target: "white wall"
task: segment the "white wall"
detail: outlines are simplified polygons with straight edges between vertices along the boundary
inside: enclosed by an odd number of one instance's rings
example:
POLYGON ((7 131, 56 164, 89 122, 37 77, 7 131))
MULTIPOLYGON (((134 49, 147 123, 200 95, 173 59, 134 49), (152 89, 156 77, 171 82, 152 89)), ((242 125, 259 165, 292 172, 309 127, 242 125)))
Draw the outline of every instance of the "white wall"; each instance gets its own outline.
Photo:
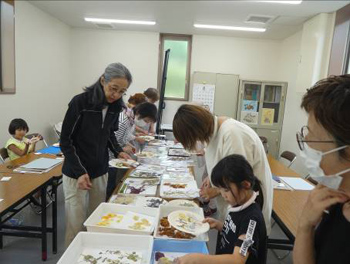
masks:
MULTIPOLYGON (((137 92, 142 92, 148 87, 157 87, 158 65, 158 58, 159 52, 158 48, 159 38, 159 33, 143 32, 131 32, 121 31, 99 30, 71 29, 72 43, 71 72, 73 77, 72 82, 73 88, 76 93, 80 92, 83 87, 91 84, 97 79, 109 63, 119 61, 126 65, 132 73, 134 81, 127 93, 125 101, 133 94, 137 92)), ((191 72, 196 71, 202 71, 240 74, 244 78, 248 78, 272 80, 281 80, 276 77, 276 72, 280 70, 278 65, 279 61, 278 53, 281 48, 281 41, 257 40, 210 36, 193 36, 193 47, 191 72)), ((178 107, 185 102, 182 101, 166 101, 166 107, 163 117, 163 123, 171 123, 174 115, 178 107)))
POLYGON ((98 79, 108 64, 115 62, 121 62, 130 70, 134 81, 128 90, 127 95, 123 100, 127 101, 129 96, 137 92, 142 92, 149 87, 157 87, 158 65, 158 52, 159 34, 147 32, 132 32, 120 31, 72 29, 71 33, 72 43, 71 69, 73 90, 77 93, 81 92, 83 87, 90 85, 98 79))
MULTIPOLYGON (((250 79, 280 81, 285 81, 289 84, 288 89, 284 122, 282 133, 281 150, 290 150, 299 153, 295 137, 295 132, 306 123, 306 114, 299 108, 302 94, 296 92, 296 77, 300 49, 301 33, 300 32, 283 41, 260 40, 198 35, 193 36, 191 74, 196 71, 239 74, 241 79, 250 79)), ((125 98, 125 102, 130 95, 136 92, 142 92, 148 86, 157 86, 158 66, 158 47, 159 35, 156 33, 71 29, 72 46, 71 67, 73 93, 79 93, 83 87, 94 82, 103 71, 108 63, 119 61, 126 65, 130 70, 135 81, 129 89, 128 94, 125 98)), ((177 108, 185 101, 166 101, 166 108, 163 115, 163 123, 171 123, 177 108)), ((305 172, 299 158, 293 167, 301 173, 305 172)))
MULTIPOLYGON (((159 33, 73 29, 24 1, 17 1, 16 6, 16 86, 17 90, 15 95, 0 95, 0 109, 4 114, 0 121, 0 142, 5 143, 9 136, 6 131, 10 120, 17 117, 24 118, 28 123, 32 132, 37 131, 48 137, 52 137, 51 124, 62 120, 68 104, 72 96, 82 91, 83 87, 92 84, 102 74, 105 67, 112 62, 121 62, 129 68, 133 76, 134 81, 128 92, 125 101, 132 94, 143 91, 147 87, 157 87, 158 65, 158 55, 159 33)), ((306 114, 299 108, 302 94, 297 92, 296 79, 302 32, 298 33, 282 41, 260 40, 198 35, 193 36, 193 48, 191 68, 191 73, 197 71, 239 74, 241 79, 251 79, 285 81, 289 83, 286 104, 286 108, 282 133, 281 150, 289 150, 299 153, 295 137, 295 133, 307 120, 306 114)), ((171 123, 177 107, 185 102, 173 101, 167 101, 167 107, 164 113, 163 123, 171 123)), ((303 174, 307 174, 301 163, 299 158, 293 168, 303 174)))
POLYGON ((297 82, 297 91, 302 92, 306 92, 307 89, 320 79, 327 77, 333 35, 335 20, 335 13, 321 13, 305 22, 303 26, 301 41, 300 56, 300 61, 298 65, 297 82))
POLYGON ((301 46, 302 31, 300 31, 283 41, 282 46, 280 59, 281 71, 281 77, 288 82, 288 88, 285 107, 284 122, 283 121, 282 135, 280 147, 280 153, 286 150, 296 153, 298 157, 292 167, 295 170, 303 176, 307 175, 307 172, 299 155, 299 148, 296 139, 296 132, 300 131, 301 127, 307 124, 307 114, 300 107, 302 97, 304 93, 298 92, 296 84, 296 78, 298 70, 299 57, 301 46))
MULTIPOLYGON (((280 75, 280 54, 282 46, 281 41, 249 39, 228 37, 195 35, 193 37, 192 50, 191 75, 196 71, 231 74, 239 74, 241 79, 249 79, 281 81, 286 81, 280 75)), ((174 115, 178 107, 185 102, 177 101, 168 101, 166 110, 164 112, 163 123, 171 123, 174 115)))
POLYGON ((26 120, 30 128, 30 132, 39 132, 51 141, 53 135, 49 125, 52 123, 62 120, 69 99, 72 95, 70 88, 70 66, 69 62, 70 52, 70 28, 32 5, 25 1, 16 1, 15 6, 16 18, 15 27, 16 47, 15 45, 16 67, 16 94, 12 95, 0 95, 0 108, 2 115, 0 122, 0 144, 4 145, 7 140, 10 136, 7 131, 10 121, 14 118, 22 118, 26 120))

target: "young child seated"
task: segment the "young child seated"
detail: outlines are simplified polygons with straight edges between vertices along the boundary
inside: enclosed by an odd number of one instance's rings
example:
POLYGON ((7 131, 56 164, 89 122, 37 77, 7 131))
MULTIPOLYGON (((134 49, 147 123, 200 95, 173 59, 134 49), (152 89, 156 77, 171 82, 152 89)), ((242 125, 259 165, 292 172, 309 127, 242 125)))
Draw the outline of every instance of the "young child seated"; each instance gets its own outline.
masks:
POLYGON ((240 155, 230 155, 221 160, 214 168, 212 172, 211 178, 213 185, 219 188, 222 196, 230 205, 228 208, 226 219, 224 223, 212 218, 206 218, 203 222, 209 223, 210 227, 220 231, 215 255, 193 254, 189 254, 175 260, 175 264, 210 264, 215 263, 226 264, 261 264, 266 263, 266 247, 267 239, 265 223, 261 209, 263 202, 262 192, 260 191, 260 181, 254 176, 252 168, 245 158, 240 155))
POLYGON ((35 151, 35 144, 43 138, 39 135, 35 136, 28 140, 25 136, 29 130, 27 123, 22 119, 17 119, 13 119, 10 123, 8 131, 12 136, 7 142, 5 146, 7 150, 10 160, 14 160, 31 152, 35 151))

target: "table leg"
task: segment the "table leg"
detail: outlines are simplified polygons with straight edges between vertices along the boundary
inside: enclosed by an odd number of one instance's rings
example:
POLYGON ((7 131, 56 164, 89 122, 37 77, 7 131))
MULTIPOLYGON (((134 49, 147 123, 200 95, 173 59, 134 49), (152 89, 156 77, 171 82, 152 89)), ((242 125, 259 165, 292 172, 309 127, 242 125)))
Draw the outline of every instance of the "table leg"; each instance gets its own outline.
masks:
POLYGON ((52 244, 53 242, 53 254, 56 254, 57 252, 57 184, 58 184, 57 180, 54 180, 52 184, 52 196, 53 200, 52 213, 52 219, 53 235, 53 239, 52 244))
POLYGON ((2 225, 1 222, 2 218, 0 216, 0 249, 4 248, 3 247, 3 236, 1 232, 2 228, 1 229, 2 225))
POLYGON ((46 209, 46 197, 47 185, 46 185, 42 188, 41 189, 41 204, 42 210, 41 215, 42 233, 42 260, 45 261, 47 260, 47 228, 46 209))

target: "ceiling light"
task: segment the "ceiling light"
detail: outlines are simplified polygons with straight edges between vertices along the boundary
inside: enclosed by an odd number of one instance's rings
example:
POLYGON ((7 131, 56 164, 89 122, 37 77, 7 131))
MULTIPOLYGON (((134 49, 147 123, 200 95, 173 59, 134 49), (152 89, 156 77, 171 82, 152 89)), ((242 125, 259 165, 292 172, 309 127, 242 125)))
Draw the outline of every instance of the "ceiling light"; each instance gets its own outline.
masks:
POLYGON ((110 19, 94 18, 84 18, 86 22, 104 23, 110 23, 127 24, 145 25, 154 25, 157 23, 154 21, 144 21, 126 20, 110 19))
POLYGON ((262 0, 264 1, 258 1, 256 2, 271 3, 286 4, 295 4, 293 5, 301 4, 302 2, 302 0, 288 1, 282 1, 284 0, 280 1, 268 0, 269 1, 262 0))
POLYGON ((212 29, 225 30, 229 30, 246 31, 261 32, 265 32, 266 30, 265 28, 261 28, 245 27, 228 26, 216 25, 210 25, 198 24, 194 24, 194 27, 199 28, 212 29))

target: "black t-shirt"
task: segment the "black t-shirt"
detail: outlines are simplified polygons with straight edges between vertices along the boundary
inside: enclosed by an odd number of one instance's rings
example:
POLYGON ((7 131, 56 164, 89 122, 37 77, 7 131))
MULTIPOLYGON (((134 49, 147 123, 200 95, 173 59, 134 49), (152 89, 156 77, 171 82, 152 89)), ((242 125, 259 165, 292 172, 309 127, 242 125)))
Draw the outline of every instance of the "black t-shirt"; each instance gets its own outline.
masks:
POLYGON ((264 220, 261 209, 257 203, 253 203, 248 207, 241 211, 237 212, 232 212, 228 213, 221 232, 218 241, 216 249, 216 254, 233 254, 235 246, 243 248, 245 246, 238 240, 239 236, 244 234, 248 234, 248 227, 251 231, 253 243, 248 249, 249 255, 246 264, 262 264, 266 263, 266 246, 267 241, 266 228, 264 220))
POLYGON ((316 263, 319 264, 350 264, 350 223, 344 216, 342 212, 343 204, 337 204, 329 209, 329 214, 325 214, 321 222, 317 228, 315 234, 315 241, 316 263))

